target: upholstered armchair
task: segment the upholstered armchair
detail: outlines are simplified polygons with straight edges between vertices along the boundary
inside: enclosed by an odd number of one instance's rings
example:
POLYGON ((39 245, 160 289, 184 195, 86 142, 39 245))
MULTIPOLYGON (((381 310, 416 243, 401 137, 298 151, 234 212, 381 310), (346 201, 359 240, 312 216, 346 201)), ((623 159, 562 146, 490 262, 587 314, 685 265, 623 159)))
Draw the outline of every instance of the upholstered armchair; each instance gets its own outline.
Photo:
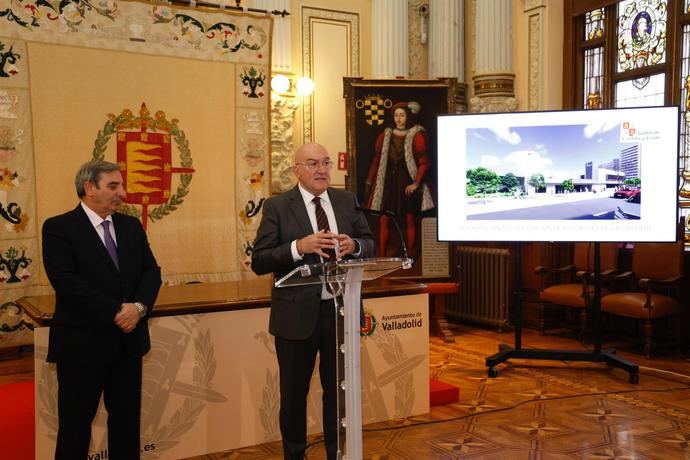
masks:
POLYGON ((682 312, 681 295, 683 277, 683 242, 681 238, 677 243, 635 243, 632 255, 632 271, 607 277, 612 282, 611 287, 615 292, 602 299, 601 308, 605 313, 641 320, 644 343, 644 352, 647 357, 651 357, 653 331, 651 325, 659 319, 674 317, 682 312))
MULTIPOLYGON (((575 309, 579 314, 579 332, 581 343, 585 341, 588 313, 590 309, 594 295, 594 243, 574 243, 573 263, 560 268, 552 268, 541 266, 535 267, 535 273, 541 277, 541 287, 539 295, 541 301, 540 316, 540 321, 542 333, 546 333, 545 309, 549 305, 565 307, 575 309)), ((613 243, 600 243, 600 266, 603 274, 609 275, 615 272, 618 264, 618 245, 613 243)), ((607 295, 608 291, 602 288, 601 296, 607 295)))

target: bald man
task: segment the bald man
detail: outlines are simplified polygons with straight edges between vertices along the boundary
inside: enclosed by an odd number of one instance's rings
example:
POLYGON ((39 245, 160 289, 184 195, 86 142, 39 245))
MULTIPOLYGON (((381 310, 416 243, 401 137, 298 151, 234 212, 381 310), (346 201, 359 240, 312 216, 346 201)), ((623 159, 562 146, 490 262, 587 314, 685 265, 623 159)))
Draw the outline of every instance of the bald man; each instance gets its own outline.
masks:
MULTIPOLYGON (((295 153, 292 169, 298 180, 297 186, 281 195, 266 200, 252 255, 252 270, 259 275, 273 272, 278 280, 299 265, 324 262, 342 258, 372 258, 376 252, 374 240, 364 214, 356 210, 357 200, 351 192, 330 188, 330 172, 334 163, 323 145, 312 143, 299 147, 295 153)), ((335 309, 333 297, 323 285, 284 288, 273 288, 269 327, 269 332, 274 336, 280 375, 280 424, 285 459, 303 460, 305 454, 307 423, 306 416, 307 396, 317 354, 320 355, 319 373, 323 392, 323 428, 328 460, 337 460, 337 406, 335 309)))

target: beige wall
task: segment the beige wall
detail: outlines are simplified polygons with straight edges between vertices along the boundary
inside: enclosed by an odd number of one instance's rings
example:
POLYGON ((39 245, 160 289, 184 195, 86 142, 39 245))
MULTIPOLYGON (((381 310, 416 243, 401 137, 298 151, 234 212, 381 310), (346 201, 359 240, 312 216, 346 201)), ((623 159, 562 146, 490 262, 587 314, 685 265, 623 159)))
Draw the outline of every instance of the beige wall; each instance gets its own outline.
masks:
MULTIPOLYGON (((308 1, 292 0, 291 9, 293 72, 298 76, 303 75, 307 66, 317 85, 311 100, 312 114, 310 128, 312 141, 324 144, 330 152, 333 159, 337 159, 337 152, 346 152, 345 111, 342 82, 342 76, 369 76, 371 69, 371 0, 354 0, 346 2, 331 0, 308 1), (328 19, 329 14, 338 17, 339 13, 358 14, 359 26, 358 49, 353 49, 348 39, 347 27, 338 19, 328 19), (324 10, 324 19, 313 21, 311 29, 303 27, 303 7, 324 10), (307 57, 303 52, 307 39, 311 42, 311 53, 307 57), (357 66, 351 65, 349 57, 358 58, 359 72, 355 71, 357 66)), ((305 141, 305 127, 303 113, 303 100, 296 113, 294 142, 297 147, 305 141)), ((337 187, 345 187, 345 172, 334 169, 332 173, 332 184, 337 187)))
MULTIPOLYGON (((347 53, 358 51, 349 49, 343 27, 335 22, 321 21, 309 31, 303 28, 302 7, 315 8, 328 11, 358 14, 360 32, 359 47, 359 75, 369 79, 371 72, 371 0, 355 0, 344 3, 336 0, 291 1, 292 52, 292 66, 295 76, 301 76, 304 72, 306 58, 310 60, 309 67, 317 85, 312 101, 311 137, 313 141, 324 143, 335 159, 338 151, 345 151, 345 109, 342 97, 342 76, 353 70, 348 68, 347 53), (308 56, 303 53, 304 41, 309 33, 315 35, 307 37, 314 43, 308 56)), ((534 0, 513 0, 512 6, 513 48, 513 70, 515 74, 515 96, 518 102, 518 110, 529 110, 529 73, 530 67, 529 14, 524 9, 536 5, 542 5, 540 24, 540 44, 532 44, 532 53, 538 50, 540 59, 531 63, 538 66, 540 86, 539 110, 554 110, 562 107, 562 91, 563 5, 561 1, 534 0)), ((465 0, 465 81, 468 85, 468 97, 472 95, 472 80, 475 57, 473 49, 475 41, 474 18, 477 0, 465 0)), ((301 105, 295 116, 294 142, 297 147, 305 140, 305 129, 301 105)), ((337 186, 343 186, 345 179, 344 172, 333 170, 332 183, 337 186)))
POLYGON ((539 55, 538 61, 532 60, 532 65, 538 65, 539 80, 541 84, 540 89, 540 102, 537 110, 554 110, 562 108, 562 77, 563 62, 562 58, 563 44, 563 1, 538 0, 534 1, 518 0, 513 0, 512 6, 513 44, 513 65, 516 76, 515 81, 515 96, 518 102, 518 111, 529 110, 529 90, 530 52, 539 55), (529 16, 534 14, 538 11, 541 16, 538 23, 539 30, 537 36, 541 42, 530 43, 529 36, 529 16), (528 6, 543 5, 543 7, 525 11, 528 6))

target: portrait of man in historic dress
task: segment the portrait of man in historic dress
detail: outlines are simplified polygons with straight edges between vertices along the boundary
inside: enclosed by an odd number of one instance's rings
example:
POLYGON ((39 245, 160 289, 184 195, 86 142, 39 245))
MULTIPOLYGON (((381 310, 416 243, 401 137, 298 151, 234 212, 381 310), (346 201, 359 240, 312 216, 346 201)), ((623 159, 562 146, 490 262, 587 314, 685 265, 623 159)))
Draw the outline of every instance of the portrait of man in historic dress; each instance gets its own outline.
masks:
POLYGON ((369 223, 377 242, 377 257, 400 257, 403 253, 402 245, 406 246, 408 255, 414 259, 414 267, 405 276, 422 276, 424 219, 436 219, 436 161, 437 149, 436 116, 455 112, 455 79, 421 80, 365 80, 358 78, 346 78, 344 82, 346 99, 349 161, 347 188, 356 194, 360 203, 374 212, 369 214, 369 223))
POLYGON ((633 44, 639 47, 645 45, 650 40, 652 31, 652 22, 651 18, 647 12, 643 11, 638 14, 633 21, 631 29, 631 32, 633 44))

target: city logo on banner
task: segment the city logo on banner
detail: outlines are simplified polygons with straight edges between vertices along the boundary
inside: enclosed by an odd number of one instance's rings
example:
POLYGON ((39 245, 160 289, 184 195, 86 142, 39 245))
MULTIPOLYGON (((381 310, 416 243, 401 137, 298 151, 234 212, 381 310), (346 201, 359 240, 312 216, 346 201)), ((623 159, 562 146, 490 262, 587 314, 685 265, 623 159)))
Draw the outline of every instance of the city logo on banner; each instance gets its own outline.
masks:
POLYGON ((372 311, 369 309, 364 309, 364 321, 360 328, 360 337, 368 337, 372 335, 375 331, 378 324, 378 322, 372 311))
POLYGON ((189 192, 189 188, 194 171, 189 143, 184 132, 178 126, 179 119, 168 120, 163 111, 157 111, 152 118, 146 104, 142 103, 137 117, 127 108, 119 115, 110 114, 104 128, 98 133, 93 152, 93 158, 103 160, 108 142, 114 133, 116 138, 117 163, 122 174, 127 195, 118 211, 139 218, 145 230, 149 220, 153 222, 161 219, 173 212, 183 203, 185 197, 189 192), (173 143, 178 151, 178 165, 173 165, 173 143), (178 183, 173 194, 174 182, 178 183))

